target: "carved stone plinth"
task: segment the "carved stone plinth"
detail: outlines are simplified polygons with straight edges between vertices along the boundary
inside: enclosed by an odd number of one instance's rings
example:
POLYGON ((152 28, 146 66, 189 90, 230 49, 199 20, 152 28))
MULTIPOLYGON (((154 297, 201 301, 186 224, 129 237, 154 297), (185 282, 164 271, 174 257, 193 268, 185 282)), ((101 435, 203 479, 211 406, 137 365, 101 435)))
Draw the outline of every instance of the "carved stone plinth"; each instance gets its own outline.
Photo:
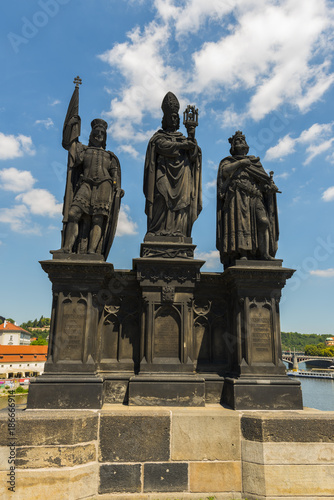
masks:
POLYGON ((165 398, 166 404, 199 406, 205 403, 205 394, 204 379, 195 377, 193 306, 195 285, 200 280, 200 269, 204 262, 199 260, 176 258, 150 258, 145 257, 133 260, 142 296, 142 307, 140 362, 139 375, 130 380, 129 389, 129 404, 152 404, 152 400, 160 405, 165 398))
POLYGON ((101 408, 103 403, 103 379, 97 373, 98 350, 97 339, 97 334, 101 308, 101 292, 113 273, 113 265, 100 261, 74 258, 61 260, 58 255, 56 260, 41 262, 43 270, 48 273, 49 278, 52 283, 53 298, 48 355, 43 375, 39 377, 32 383, 29 391, 28 408, 101 408))
POLYGON ((302 409, 302 402, 300 386, 299 382, 291 381, 286 375, 285 367, 282 361, 280 330, 279 305, 281 291, 287 280, 295 272, 287 268, 282 268, 282 261, 274 260, 272 261, 236 261, 236 265, 230 267, 223 273, 222 280, 224 286, 230 290, 230 302, 232 314, 231 327, 234 340, 230 377, 226 378, 224 383, 223 402, 235 409, 302 409))

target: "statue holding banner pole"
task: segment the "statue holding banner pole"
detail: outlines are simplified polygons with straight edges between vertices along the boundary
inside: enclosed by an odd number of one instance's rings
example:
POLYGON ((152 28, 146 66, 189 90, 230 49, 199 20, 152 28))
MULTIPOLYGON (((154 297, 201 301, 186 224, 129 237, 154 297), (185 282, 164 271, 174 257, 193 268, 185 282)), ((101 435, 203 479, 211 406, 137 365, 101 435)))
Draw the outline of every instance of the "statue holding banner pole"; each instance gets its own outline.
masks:
POLYGON ((79 140, 81 119, 78 113, 79 105, 79 86, 82 82, 78 76, 74 79, 75 87, 68 109, 64 124, 62 145, 68 152, 67 180, 64 198, 63 213, 62 247, 56 253, 75 254, 95 254, 102 255, 106 261, 115 235, 121 199, 125 192, 121 188, 121 173, 119 161, 115 154, 106 150, 107 124, 104 120, 98 118, 91 121, 91 132, 88 146, 83 145, 79 140))

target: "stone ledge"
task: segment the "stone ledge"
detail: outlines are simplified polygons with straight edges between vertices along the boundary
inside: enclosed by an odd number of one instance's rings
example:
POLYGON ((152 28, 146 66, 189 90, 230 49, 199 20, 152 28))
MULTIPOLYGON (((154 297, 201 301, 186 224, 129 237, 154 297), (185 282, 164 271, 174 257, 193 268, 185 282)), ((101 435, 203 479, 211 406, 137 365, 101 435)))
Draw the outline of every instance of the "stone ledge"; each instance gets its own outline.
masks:
MULTIPOLYGON (((95 412, 82 411, 52 410, 27 410, 16 414, 16 420, 15 437, 17 446, 67 445, 71 445, 81 443, 86 443, 92 441, 97 440, 98 426, 98 414, 95 412)), ((8 443, 8 427, 7 414, 0 416, 0 446, 6 446, 8 443)))
POLYGON ((302 443, 298 442, 282 443, 270 442, 262 443, 254 441, 242 441, 242 456, 243 462, 247 462, 264 465, 309 465, 334 464, 334 443, 302 443))
POLYGON ((241 429, 243 438, 250 441, 269 442, 306 442, 310 443, 317 442, 325 442, 334 443, 334 419, 330 412, 324 412, 323 414, 313 413, 309 413, 304 416, 299 412, 287 412, 286 414, 280 412, 279 415, 261 413, 261 416, 253 415, 243 415, 241 419, 241 429))
POLYGON ((24 470, 16 471, 16 482, 15 493, 9 497, 6 483, 7 479, 6 472, 0 472, 0 498, 4 499, 11 498, 18 500, 43 500, 47 499, 68 500, 72 500, 85 499, 90 496, 93 498, 97 491, 98 481, 98 469, 97 464, 93 465, 85 465, 74 469, 52 470, 52 474, 50 470, 24 470))
POLYGON ((262 495, 266 498, 272 496, 276 499, 280 497, 284 498, 292 496, 298 497, 316 496, 317 500, 321 497, 333 498, 334 484, 334 465, 262 465, 243 462, 243 489, 245 496, 252 494, 257 496, 262 495))

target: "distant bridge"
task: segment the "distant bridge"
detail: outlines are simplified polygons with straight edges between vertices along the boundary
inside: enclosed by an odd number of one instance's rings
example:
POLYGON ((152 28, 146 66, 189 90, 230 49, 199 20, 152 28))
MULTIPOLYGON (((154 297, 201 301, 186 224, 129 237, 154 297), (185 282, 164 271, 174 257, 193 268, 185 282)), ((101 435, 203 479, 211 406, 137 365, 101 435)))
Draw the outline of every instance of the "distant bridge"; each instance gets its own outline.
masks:
POLYGON ((294 357, 297 363, 297 364, 301 362, 316 361, 320 360, 323 361, 328 362, 328 364, 333 364, 334 362, 334 357, 314 356, 308 356, 301 352, 297 352, 283 351, 282 354, 282 360, 287 362, 289 365, 293 366, 294 361, 294 357))

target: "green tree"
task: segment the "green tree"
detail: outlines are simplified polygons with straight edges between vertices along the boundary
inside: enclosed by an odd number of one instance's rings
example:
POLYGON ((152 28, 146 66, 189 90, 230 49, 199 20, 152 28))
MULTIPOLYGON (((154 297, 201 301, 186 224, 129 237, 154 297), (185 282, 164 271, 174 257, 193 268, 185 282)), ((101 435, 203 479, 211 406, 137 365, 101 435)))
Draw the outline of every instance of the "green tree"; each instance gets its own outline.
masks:
POLYGON ((48 345, 48 344, 47 340, 40 336, 39 336, 37 340, 31 342, 31 345, 48 345))

